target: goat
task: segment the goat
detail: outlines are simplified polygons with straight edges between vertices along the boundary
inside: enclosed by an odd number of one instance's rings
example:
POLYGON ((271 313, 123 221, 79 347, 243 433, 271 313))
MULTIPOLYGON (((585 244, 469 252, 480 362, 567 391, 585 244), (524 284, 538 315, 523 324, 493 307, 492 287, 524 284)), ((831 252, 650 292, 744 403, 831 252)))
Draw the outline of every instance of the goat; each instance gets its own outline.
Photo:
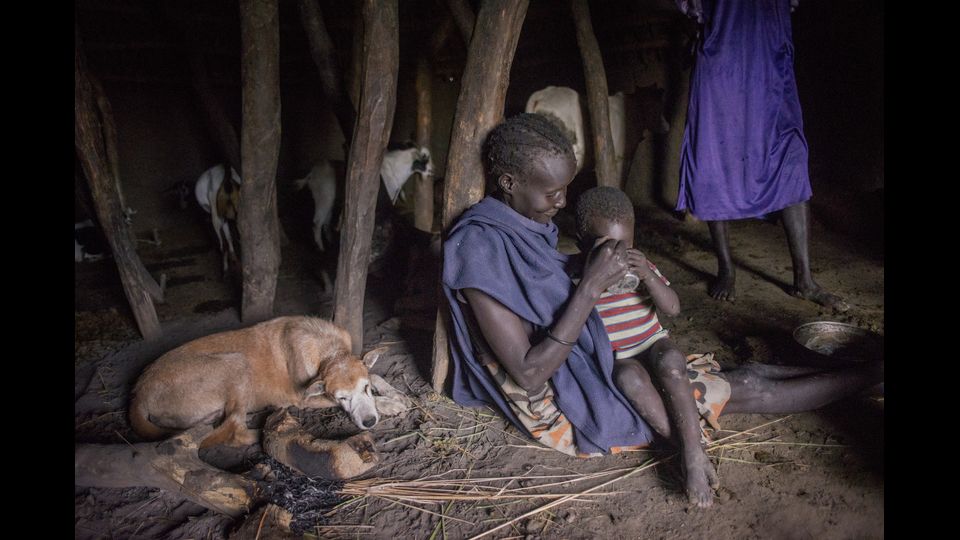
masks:
MULTIPOLYGON (((638 87, 628 95, 620 92, 608 97, 608 111, 615 155, 615 161, 619 178, 623 178, 627 172, 626 165, 646 129, 654 133, 666 133, 670 126, 662 115, 664 90, 655 84, 645 87, 638 87)), ((584 136, 584 122, 580 95, 575 90, 565 87, 548 86, 530 95, 524 111, 544 115, 559 126, 572 143, 577 163, 577 173, 581 170, 587 161, 586 148, 591 139, 584 136)))
MULTIPOLYGON (((317 162, 306 176, 294 181, 295 188, 299 190, 305 187, 310 187, 314 202, 313 235, 318 248, 322 251, 332 243, 332 223, 338 186, 335 170, 331 161, 323 160, 317 162)), ((429 150, 423 146, 404 149, 388 151, 384 156, 380 172, 382 183, 391 204, 404 199, 402 189, 407 180, 415 173, 421 173, 431 177, 434 173, 432 161, 429 150)))
POLYGON ((235 226, 238 212, 241 179, 237 172, 231 167, 231 179, 225 182, 226 170, 225 165, 216 165, 202 173, 196 183, 194 192, 199 205, 211 216, 213 228, 217 237, 220 250, 222 254, 222 268, 225 275, 228 269, 228 259, 232 259, 235 265, 237 260, 230 229, 231 225, 235 226), (226 242, 226 250, 223 243, 226 242))

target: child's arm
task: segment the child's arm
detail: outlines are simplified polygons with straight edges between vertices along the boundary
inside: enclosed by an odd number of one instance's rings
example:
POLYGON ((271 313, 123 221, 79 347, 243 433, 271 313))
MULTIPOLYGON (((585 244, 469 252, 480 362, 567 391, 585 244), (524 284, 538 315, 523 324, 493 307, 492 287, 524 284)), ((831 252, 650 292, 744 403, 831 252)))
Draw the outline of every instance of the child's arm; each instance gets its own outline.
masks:
POLYGON ((665 284, 649 266, 645 255, 637 249, 627 249, 628 263, 632 271, 636 273, 646 287, 654 301, 658 313, 672 317, 680 313, 679 299, 675 291, 665 284))

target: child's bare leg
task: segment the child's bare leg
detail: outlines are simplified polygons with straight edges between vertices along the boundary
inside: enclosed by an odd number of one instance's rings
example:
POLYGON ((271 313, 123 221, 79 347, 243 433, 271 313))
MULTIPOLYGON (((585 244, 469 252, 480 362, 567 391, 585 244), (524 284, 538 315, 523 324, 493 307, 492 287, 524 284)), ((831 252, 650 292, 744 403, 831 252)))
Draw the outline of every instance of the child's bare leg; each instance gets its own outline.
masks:
POLYGON ((666 410, 658 389, 654 386, 646 369, 641 365, 637 359, 616 360, 613 374, 614 382, 638 413, 650 426, 653 430, 666 439, 671 439, 671 430, 666 410))
POLYGON ((730 252, 727 221, 707 221, 718 263, 718 271, 716 281, 710 286, 709 294, 713 299, 735 301, 735 270, 730 252))
POLYGON ((807 203, 803 202, 787 207, 782 211, 783 223, 786 232, 793 265, 794 283, 793 295, 800 297, 839 311, 845 311, 849 309, 849 305, 840 297, 827 291, 814 281, 811 275, 808 251, 808 236, 809 232, 807 203))
POLYGON ((722 374, 732 386, 730 399, 724 408, 722 413, 792 413, 813 410, 871 387, 883 381, 884 373, 884 364, 882 360, 849 367, 787 378, 774 379, 751 364, 722 374))
POLYGON ((690 501, 700 507, 709 507, 713 501, 713 491, 718 485, 718 478, 714 468, 701 445, 701 435, 698 412, 686 368, 686 357, 667 337, 657 341, 644 356, 642 360, 652 379, 659 388, 669 418, 673 427, 674 439, 679 443, 686 490, 690 501))

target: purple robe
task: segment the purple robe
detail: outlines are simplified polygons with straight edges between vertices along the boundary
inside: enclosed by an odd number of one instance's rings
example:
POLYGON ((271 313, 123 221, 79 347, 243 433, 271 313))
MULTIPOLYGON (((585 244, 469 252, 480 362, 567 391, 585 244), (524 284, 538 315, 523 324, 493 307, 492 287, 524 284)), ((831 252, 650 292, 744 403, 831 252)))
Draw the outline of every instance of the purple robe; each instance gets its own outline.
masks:
POLYGON ((677 210, 687 209, 700 220, 714 221, 761 217, 811 198, 808 170, 808 150, 802 127, 802 117, 794 74, 790 0, 702 0, 703 32, 692 77, 687 119, 681 150, 681 178, 677 210))

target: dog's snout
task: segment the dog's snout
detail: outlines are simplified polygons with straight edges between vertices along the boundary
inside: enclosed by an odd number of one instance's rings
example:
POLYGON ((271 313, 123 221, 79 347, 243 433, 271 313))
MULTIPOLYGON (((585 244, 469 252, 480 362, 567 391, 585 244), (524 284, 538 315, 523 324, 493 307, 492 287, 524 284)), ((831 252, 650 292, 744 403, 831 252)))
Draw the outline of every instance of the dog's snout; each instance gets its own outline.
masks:
POLYGON ((365 418, 362 420, 363 427, 368 429, 373 427, 377 422, 377 418, 373 416, 369 416, 365 418))

